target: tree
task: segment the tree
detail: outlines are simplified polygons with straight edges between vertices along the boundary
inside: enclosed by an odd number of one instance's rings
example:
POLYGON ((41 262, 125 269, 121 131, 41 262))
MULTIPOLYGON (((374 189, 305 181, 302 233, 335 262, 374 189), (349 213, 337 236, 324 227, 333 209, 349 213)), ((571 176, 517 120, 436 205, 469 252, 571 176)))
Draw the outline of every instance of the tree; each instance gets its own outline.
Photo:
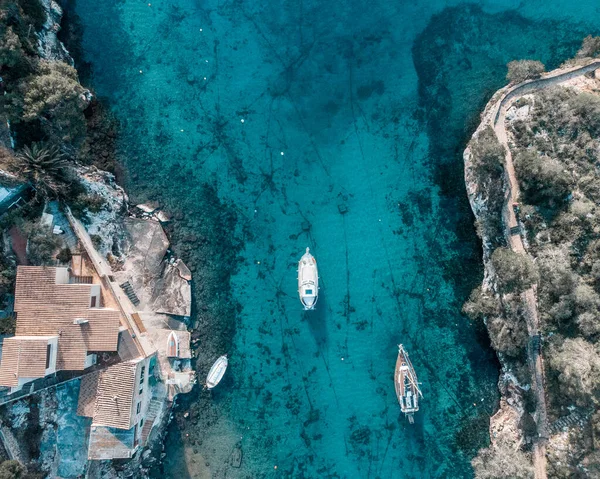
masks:
POLYGON ((528 150, 522 150, 516 155, 515 162, 515 167, 519 181, 520 186, 524 192, 529 202, 534 204, 547 203, 558 200, 563 200, 570 192, 572 182, 570 176, 565 171, 564 167, 558 160, 545 156, 541 156, 534 150, 526 149, 528 150))
POLYGON ((544 64, 539 61, 533 60, 516 60, 508 63, 507 66, 508 70, 506 78, 511 83, 519 83, 529 79, 535 79, 540 77, 545 70, 544 64))
POLYGON ((0 463, 0 479, 19 479, 24 477, 26 472, 24 467, 16 460, 10 460, 0 463))
POLYGON ((551 345, 547 358, 550 367, 556 374, 564 396, 582 406, 589 405, 593 394, 595 394, 600 383, 600 356, 594 346, 582 338, 569 339, 559 343, 558 338, 556 343, 551 345))
POLYGON ((37 223, 29 223, 24 226, 24 231, 27 235, 27 256, 30 262, 34 265, 49 265, 54 263, 53 258, 58 246, 58 242, 49 228, 44 228, 37 223))
POLYGON ((574 113, 581 121, 581 123, 591 135, 596 136, 600 131, 600 98, 597 94, 585 93, 580 93, 570 100, 569 105, 572 109, 574 113))
POLYGON ((534 472, 532 462, 528 454, 524 453, 513 444, 503 441, 499 441, 488 448, 481 449, 478 454, 471 462, 474 469, 476 479, 529 479, 534 477, 534 472))
POLYGON ((567 253, 564 249, 551 247, 543 250, 538 254, 537 261, 537 266, 539 271, 540 285, 541 292, 547 295, 553 301, 558 301, 561 297, 571 294, 575 288, 577 279, 576 275, 572 272, 569 258, 567 253))
POLYGON ((493 251, 491 258, 492 265, 496 273, 498 285, 503 292, 521 292, 532 286, 537 280, 537 271, 531 259, 526 255, 516 253, 507 248, 500 247, 493 251))
POLYGON ((69 165, 57 146, 49 146, 39 143, 34 143, 30 146, 26 146, 16 155, 19 161, 20 173, 30 180, 36 188, 40 190, 46 195, 54 194, 58 192, 60 188, 67 180, 68 176, 67 172, 69 165))
POLYGON ((600 331, 600 319, 597 313, 585 312, 578 315, 576 322, 581 332, 588 338, 597 335, 600 331))
POLYGON ((589 35, 583 39, 582 45, 580 49, 577 53, 577 57, 593 57, 597 56, 600 51, 600 37, 594 37, 591 35, 589 35))
POLYGON ((463 306, 462 311, 472 320, 482 319, 498 314, 499 307, 498 302, 491 292, 482 290, 481 286, 477 286, 471 293, 469 299, 463 306))
POLYGON ((480 174, 488 174, 496 172, 502 172, 504 163, 505 153, 504 147, 500 143, 497 138, 495 133, 491 127, 488 126, 480 132, 477 137, 471 141, 470 146, 473 159, 473 163, 479 175, 480 174))
POLYGON ((493 349, 512 357, 519 357, 523 352, 528 339, 528 332, 526 322, 518 312, 511 312, 502 317, 496 316, 488 318, 487 323, 487 327, 493 349))
POLYGON ((600 297, 591 286, 582 282, 574 289, 574 298, 575 304, 579 313, 589 312, 593 313, 597 313, 600 305, 600 297))
POLYGON ((16 99, 21 112, 19 119, 26 122, 40 120, 44 131, 50 138, 56 141, 72 142, 82 137, 85 132, 85 119, 82 111, 88 106, 84 95, 85 91, 79 83, 76 70, 64 62, 41 60, 36 72, 28 77, 21 83, 20 88, 22 99, 16 99))
POLYGON ((5 31, 4 34, 0 40, 0 67, 5 66, 9 68, 12 68, 16 66, 23 60, 25 55, 19 38, 15 32, 12 26, 8 26, 5 31))

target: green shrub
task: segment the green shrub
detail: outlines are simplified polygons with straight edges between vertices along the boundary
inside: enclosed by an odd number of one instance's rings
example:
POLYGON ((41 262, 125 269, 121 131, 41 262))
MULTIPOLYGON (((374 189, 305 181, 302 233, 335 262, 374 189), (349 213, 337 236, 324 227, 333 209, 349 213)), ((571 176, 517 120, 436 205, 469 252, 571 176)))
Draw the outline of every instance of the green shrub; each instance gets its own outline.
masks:
POLYGON ((472 320, 483 319, 499 313, 499 305, 497 300, 491 292, 482 290, 481 286, 478 286, 472 291, 468 300, 463 306, 462 311, 472 320))
POLYGON ((517 358, 523 355, 528 339, 528 331, 526 322, 519 311, 512 311, 503 317, 497 316, 491 317, 487 319, 487 326, 492 346, 497 351, 514 358, 517 358))
POLYGON ((531 259, 526 254, 518 254, 507 248, 501 247, 495 249, 491 257, 492 264, 496 273, 498 285, 502 292, 515 292, 519 293, 529 288, 537 281, 538 277, 537 271, 531 259))
POLYGON ((21 42, 18 36, 14 31, 13 26, 8 26, 0 39, 0 67, 2 66, 10 68, 13 68, 23 61, 24 61, 25 54, 23 50, 21 42))
POLYGON ((504 148, 498 140, 495 133, 492 128, 488 126, 480 132, 478 136, 471 141, 470 146, 472 154, 472 161, 478 175, 484 175, 494 173, 502 172, 504 167, 505 152, 504 148))
POLYGON ((508 63, 507 66, 508 70, 506 78, 511 83, 519 83, 529 79, 535 79, 540 77, 545 70, 544 64, 539 61, 531 60, 516 60, 508 63))
POLYGON ((56 255, 56 259, 62 263, 65 264, 69 263, 72 257, 71 251, 68 247, 64 247, 66 248, 61 249, 59 253, 56 255))
POLYGON ((570 192, 572 184, 569 174, 564 171, 564 166, 558 161, 546 156, 542 157, 536 152, 530 149, 519 151, 515 159, 515 168, 521 188, 525 194, 526 201, 533 204, 552 204, 563 201, 570 192))
POLYGON ((27 77, 20 84, 17 93, 13 92, 8 110, 14 122, 26 122, 40 121, 40 127, 51 141, 59 144, 63 142, 70 143, 80 141, 85 133, 85 119, 83 113, 87 103, 81 98, 84 91, 83 87, 79 84, 76 69, 62 62, 41 60, 34 74, 27 77))
POLYGON ((577 115, 580 120, 580 124, 592 135, 596 136, 600 131, 600 98, 597 94, 587 93, 580 93, 570 101, 570 106, 572 109, 574 114, 577 115))
POLYGON ((25 477, 26 473, 25 469, 18 461, 14 460, 8 460, 0 463, 0 479, 20 479, 25 477))
POLYGON ((58 247, 58 241, 49 228, 44 227, 37 223, 26 223, 23 228, 24 231, 27 235, 28 240, 27 245, 27 255, 30 262, 34 265, 52 265, 55 253, 58 247))

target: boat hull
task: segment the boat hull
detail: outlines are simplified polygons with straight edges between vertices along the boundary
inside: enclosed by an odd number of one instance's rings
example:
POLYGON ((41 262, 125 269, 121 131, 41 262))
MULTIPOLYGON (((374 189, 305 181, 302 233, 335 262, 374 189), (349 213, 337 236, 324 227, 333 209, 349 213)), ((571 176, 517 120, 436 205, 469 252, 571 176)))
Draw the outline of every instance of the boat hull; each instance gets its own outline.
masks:
POLYGON ((300 260, 298 266, 298 291, 300 300, 305 310, 311 310, 315 308, 318 299, 319 283, 318 270, 316 260, 310 253, 310 249, 306 247, 306 251, 300 260))
POLYGON ((217 386, 221 380, 225 373, 228 365, 228 359, 226 355, 225 355, 218 358, 211 368, 207 376, 206 385, 206 389, 211 389, 217 386))

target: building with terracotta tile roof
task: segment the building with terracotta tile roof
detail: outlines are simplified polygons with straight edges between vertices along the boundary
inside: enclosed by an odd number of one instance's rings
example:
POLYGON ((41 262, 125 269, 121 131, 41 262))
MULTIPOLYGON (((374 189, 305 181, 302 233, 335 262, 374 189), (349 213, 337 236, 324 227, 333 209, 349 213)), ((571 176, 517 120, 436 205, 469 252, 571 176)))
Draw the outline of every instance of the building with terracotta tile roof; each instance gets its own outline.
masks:
POLYGON ((88 459, 102 460, 131 457, 142 440, 142 434, 151 397, 149 383, 150 367, 153 356, 120 363, 103 370, 86 375, 82 378, 77 413, 92 418, 88 459))
POLYGON ((51 374, 59 370, 81 371, 96 363, 96 352, 117 352, 121 314, 117 309, 103 307, 102 286, 93 282, 94 278, 74 276, 65 267, 18 266, 14 309, 17 315, 15 336, 4 340, 0 362, 0 386, 10 386, 14 392, 31 380, 51 374))

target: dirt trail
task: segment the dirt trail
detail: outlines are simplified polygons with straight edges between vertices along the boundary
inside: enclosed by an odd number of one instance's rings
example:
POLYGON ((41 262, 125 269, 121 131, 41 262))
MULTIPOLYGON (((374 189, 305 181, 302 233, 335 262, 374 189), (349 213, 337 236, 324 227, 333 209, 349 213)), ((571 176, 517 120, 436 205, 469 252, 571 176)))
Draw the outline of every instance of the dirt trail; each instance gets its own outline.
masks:
MULTIPOLYGON (((588 64, 556 72, 539 79, 527 81, 510 88, 504 93, 493 107, 491 119, 492 126, 499 141, 505 149, 505 169, 510 189, 510 193, 503 210, 503 217, 508 243, 513 251, 522 254, 527 254, 520 232, 513 234, 520 227, 513 205, 518 202, 520 192, 510 149, 508 143, 508 135, 505 127, 506 113, 514 101, 524 95, 547 87, 556 85, 600 68, 600 61, 594 61, 588 64)), ((526 308, 527 324, 529 337, 528 352, 528 360, 532 377, 532 385, 536 398, 536 418, 537 430, 539 439, 534 446, 534 466, 536 479, 547 479, 545 447, 549 434, 544 383, 543 357, 540 342, 536 287, 534 286, 521 294, 526 308)))

